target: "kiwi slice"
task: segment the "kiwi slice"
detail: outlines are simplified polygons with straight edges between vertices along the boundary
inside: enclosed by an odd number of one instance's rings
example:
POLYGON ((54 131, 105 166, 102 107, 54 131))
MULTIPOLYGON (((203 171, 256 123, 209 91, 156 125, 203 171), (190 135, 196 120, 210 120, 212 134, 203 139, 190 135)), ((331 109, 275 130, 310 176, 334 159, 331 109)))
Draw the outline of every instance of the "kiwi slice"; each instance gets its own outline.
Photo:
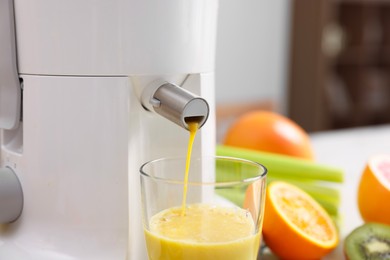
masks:
POLYGON ((344 244, 344 251, 347 259, 354 260, 390 260, 390 226, 382 224, 376 223, 366 223, 352 231, 346 238, 344 244))

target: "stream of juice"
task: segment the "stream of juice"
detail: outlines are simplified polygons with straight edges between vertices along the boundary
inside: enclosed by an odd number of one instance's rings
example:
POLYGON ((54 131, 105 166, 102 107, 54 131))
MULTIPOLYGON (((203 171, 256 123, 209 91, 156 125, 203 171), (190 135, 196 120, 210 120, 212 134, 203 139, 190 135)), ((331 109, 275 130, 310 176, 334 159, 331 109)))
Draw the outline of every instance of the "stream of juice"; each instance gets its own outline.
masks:
POLYGON ((182 206, 181 215, 184 216, 185 214, 188 185, 188 180, 190 165, 192 151, 193 145, 198 128, 198 122, 188 122, 188 126, 190 134, 188 144, 186 162, 185 172, 184 185, 183 193, 182 206))

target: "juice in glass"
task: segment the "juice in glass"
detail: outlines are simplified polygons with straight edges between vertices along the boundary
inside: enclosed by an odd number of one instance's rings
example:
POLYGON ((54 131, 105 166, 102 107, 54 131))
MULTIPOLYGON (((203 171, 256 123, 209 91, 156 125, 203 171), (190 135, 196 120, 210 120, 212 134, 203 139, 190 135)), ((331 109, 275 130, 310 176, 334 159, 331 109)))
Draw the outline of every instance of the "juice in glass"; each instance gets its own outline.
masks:
POLYGON ((190 172, 187 184, 187 197, 184 214, 182 205, 183 197, 184 177, 183 170, 185 166, 186 158, 162 158, 144 164, 141 168, 141 191, 143 220, 149 260, 163 259, 178 260, 189 260, 193 259, 206 260, 256 260, 259 249, 264 207, 266 169, 259 164, 241 159, 212 156, 208 157, 192 158, 190 172), (251 197, 250 203, 244 203, 246 197, 251 197))
POLYGON ((168 259, 177 260, 181 259, 194 260, 200 259, 205 260, 225 259, 226 260, 251 260, 256 259, 260 243, 260 236, 259 232, 255 232, 256 226, 250 213, 243 209, 209 205, 205 204, 192 204, 187 206, 185 216, 181 215, 181 208, 171 208, 163 211, 153 216, 150 221, 150 226, 149 230, 145 230, 146 239, 149 255, 149 259, 168 259))

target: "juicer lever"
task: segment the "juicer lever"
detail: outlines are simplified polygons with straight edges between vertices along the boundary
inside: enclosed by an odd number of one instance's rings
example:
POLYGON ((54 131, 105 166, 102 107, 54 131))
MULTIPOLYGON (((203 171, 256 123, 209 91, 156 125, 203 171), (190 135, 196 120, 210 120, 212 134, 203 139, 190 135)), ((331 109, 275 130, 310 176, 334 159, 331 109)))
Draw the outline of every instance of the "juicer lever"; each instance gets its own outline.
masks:
POLYGON ((200 129, 207 120, 209 113, 209 106, 205 99, 195 95, 181 87, 171 83, 165 82, 149 85, 142 94, 142 103, 147 110, 154 111, 159 114, 180 126, 188 130, 188 122, 197 122, 200 129))
POLYGON ((23 207, 23 194, 22 190, 21 185, 18 178, 11 168, 5 167, 7 168, 0 168, 0 224, 4 224, 12 222, 16 220, 21 214, 23 207))

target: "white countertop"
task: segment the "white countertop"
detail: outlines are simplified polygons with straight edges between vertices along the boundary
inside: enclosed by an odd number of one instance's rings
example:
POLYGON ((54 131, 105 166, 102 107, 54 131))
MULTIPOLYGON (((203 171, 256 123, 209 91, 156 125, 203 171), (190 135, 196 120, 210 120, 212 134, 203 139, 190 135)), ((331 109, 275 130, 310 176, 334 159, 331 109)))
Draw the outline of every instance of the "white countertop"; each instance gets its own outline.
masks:
POLYGON ((366 163, 369 157, 375 154, 382 153, 390 154, 390 125, 382 125, 373 127, 355 128, 344 130, 325 132, 312 135, 312 143, 314 147, 316 155, 316 160, 320 163, 327 164, 344 169, 345 179, 341 189, 342 193, 341 207, 340 209, 342 218, 341 227, 341 242, 336 250, 324 259, 344 259, 342 248, 343 240, 352 230, 361 225, 363 221, 360 216, 357 205, 357 192, 358 184, 366 163))
MULTIPOLYGON (((345 259, 342 250, 344 238, 355 228, 364 223, 360 216, 357 205, 357 189, 361 174, 369 157, 375 154, 382 153, 390 154, 390 125, 380 125, 382 126, 367 127, 315 133, 311 135, 312 144, 314 148, 317 162, 321 164, 337 167, 344 170, 345 181, 341 186, 341 203, 340 212, 342 217, 340 230, 341 240, 337 249, 323 259, 326 260, 340 260, 345 259)), ((276 259, 273 257, 265 257, 264 259, 276 259)))

